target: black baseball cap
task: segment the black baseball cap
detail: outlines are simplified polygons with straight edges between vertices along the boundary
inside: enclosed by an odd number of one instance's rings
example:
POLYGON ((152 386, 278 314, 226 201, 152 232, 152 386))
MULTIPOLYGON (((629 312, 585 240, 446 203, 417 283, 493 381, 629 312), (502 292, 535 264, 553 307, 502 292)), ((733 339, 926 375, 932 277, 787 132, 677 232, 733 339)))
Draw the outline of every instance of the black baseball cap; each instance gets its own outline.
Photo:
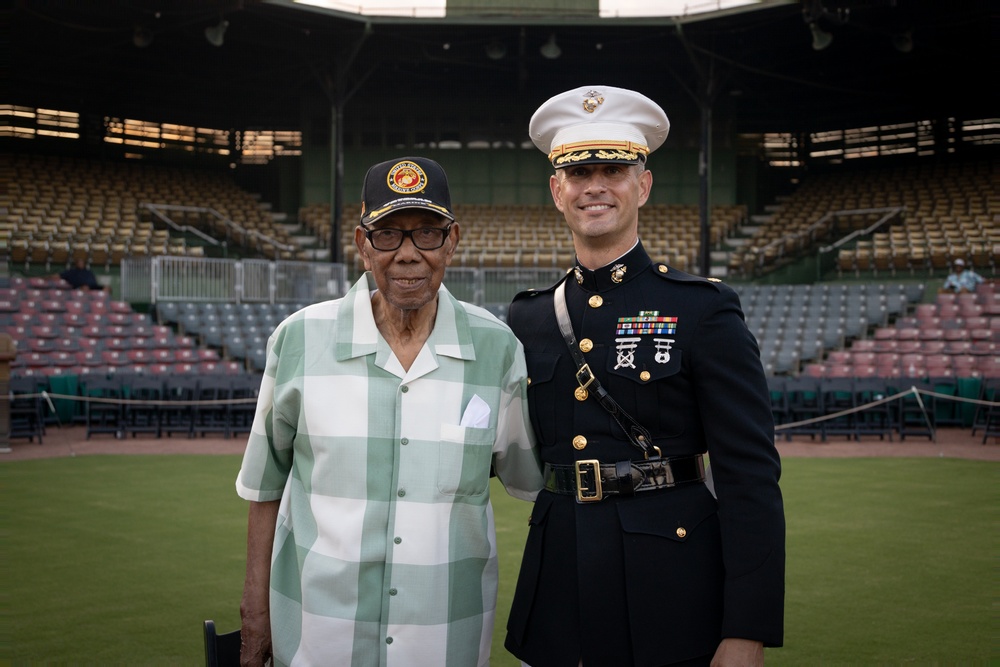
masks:
POLYGON ((442 166, 433 160, 422 157, 403 157, 376 164, 369 169, 365 177, 362 191, 361 224, 371 224, 393 212, 403 209, 426 209, 454 221, 455 217, 451 209, 450 193, 446 174, 442 166))

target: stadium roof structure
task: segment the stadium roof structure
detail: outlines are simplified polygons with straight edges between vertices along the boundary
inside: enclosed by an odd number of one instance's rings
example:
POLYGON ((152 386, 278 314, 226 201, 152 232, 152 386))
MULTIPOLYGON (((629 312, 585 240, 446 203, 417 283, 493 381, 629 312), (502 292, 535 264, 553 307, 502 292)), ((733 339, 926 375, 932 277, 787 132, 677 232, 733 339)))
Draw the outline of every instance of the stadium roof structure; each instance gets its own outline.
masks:
POLYGON ((507 126, 511 136, 526 138, 527 119, 538 104, 551 95, 579 85, 602 84, 636 88, 666 107, 711 105, 738 133, 801 132, 937 118, 987 118, 998 115, 988 72, 996 70, 995 4, 984 0, 944 3, 937 0, 767 0, 737 8, 676 17, 600 18, 597 13, 543 8, 545 1, 519 3, 532 8, 506 11, 456 7, 453 0, 445 16, 429 19, 365 15, 314 7, 285 0, 17 0, 9 16, 10 57, 4 103, 223 128, 295 128, 309 122, 302 103, 345 109, 345 125, 367 123, 366 109, 377 108, 402 115, 454 108, 467 115, 487 114, 492 124, 507 126), (544 56, 539 48, 554 40, 559 57, 544 56))

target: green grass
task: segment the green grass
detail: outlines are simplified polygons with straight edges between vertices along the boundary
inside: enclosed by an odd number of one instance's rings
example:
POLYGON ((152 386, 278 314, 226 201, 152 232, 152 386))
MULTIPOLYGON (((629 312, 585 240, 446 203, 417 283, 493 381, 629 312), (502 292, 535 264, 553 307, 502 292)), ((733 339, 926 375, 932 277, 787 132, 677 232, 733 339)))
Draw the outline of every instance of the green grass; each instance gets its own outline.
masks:
MULTIPOLYGON (((234 484, 240 461, 238 456, 92 456, 13 462, 0 464, 0 495, 6 516, 2 532, 4 616, 4 664, 147 665, 202 665, 201 621, 212 618, 222 632, 239 627, 238 607, 244 569, 246 503, 235 495, 234 484)), ((788 528, 786 647, 767 651, 768 665, 985 665, 998 662, 996 614, 1000 463, 943 459, 785 459, 783 480, 788 528)), ((501 563, 501 586, 493 654, 493 667, 519 667, 501 644, 531 507, 493 488, 501 563)))

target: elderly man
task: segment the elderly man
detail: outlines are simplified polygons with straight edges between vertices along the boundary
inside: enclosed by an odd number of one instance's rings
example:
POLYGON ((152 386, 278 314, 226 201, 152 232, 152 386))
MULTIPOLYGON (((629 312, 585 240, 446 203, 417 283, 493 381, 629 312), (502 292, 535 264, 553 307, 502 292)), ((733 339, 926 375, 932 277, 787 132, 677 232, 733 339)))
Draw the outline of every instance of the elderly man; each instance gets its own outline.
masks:
POLYGON ((536 499, 504 645, 530 667, 657 667, 663 665, 760 666, 765 645, 778 647, 783 642, 784 516, 768 391, 756 342, 745 324, 737 293, 717 280, 684 273, 648 257, 638 237, 638 211, 650 195, 653 174, 645 168, 646 157, 666 140, 670 124, 661 107, 637 92, 607 86, 587 86, 552 97, 535 112, 528 127, 531 139, 549 158, 555 170, 549 181, 552 197, 573 235, 577 266, 553 288, 518 294, 508 310, 508 323, 524 345, 530 379, 528 400, 541 458, 546 465, 546 487, 536 499), (706 453, 710 458, 713 488, 706 484, 706 453))
POLYGON ((441 283, 460 239, 444 170, 432 160, 410 156, 372 166, 363 185, 361 222, 354 240, 367 272, 342 299, 311 305, 287 318, 272 333, 257 412, 236 485, 240 496, 250 501, 246 578, 242 605, 243 665, 261 665, 272 655, 276 665, 424 666, 431 665, 488 666, 497 592, 498 563, 489 485, 492 468, 512 496, 531 501, 541 487, 541 472, 526 415, 526 375, 522 348, 507 327, 483 309, 456 300, 441 283))
POLYGON ((945 292, 962 293, 968 293, 975 292, 978 286, 984 282, 984 279, 967 265, 963 259, 959 258, 954 260, 952 272, 946 278, 942 286, 941 291, 945 292))

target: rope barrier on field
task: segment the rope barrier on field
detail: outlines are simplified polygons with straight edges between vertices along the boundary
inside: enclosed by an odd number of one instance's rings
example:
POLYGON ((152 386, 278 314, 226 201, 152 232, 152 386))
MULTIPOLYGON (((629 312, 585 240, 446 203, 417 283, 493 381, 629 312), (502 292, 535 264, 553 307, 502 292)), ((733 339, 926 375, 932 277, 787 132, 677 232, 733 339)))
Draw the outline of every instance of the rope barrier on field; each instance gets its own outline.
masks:
MULTIPOLYGON (((159 406, 218 405, 226 405, 256 403, 257 397, 204 400, 152 400, 94 397, 53 393, 44 390, 37 393, 22 393, 0 396, 0 401, 7 401, 40 398, 46 401, 51 412, 55 410, 53 400, 64 400, 84 403, 89 402, 109 404, 159 406)), ((1000 407, 1000 402, 973 398, 963 397, 926 390, 911 386, 910 389, 855 407, 804 420, 776 425, 774 430, 783 430, 842 417, 895 401, 910 394, 914 395, 922 410, 926 410, 920 395, 932 396, 939 399, 950 400, 958 402, 991 407, 1000 407)))
POLYGON ((47 401, 51 411, 55 411, 52 399, 86 403, 88 402, 110 404, 154 406, 218 405, 255 403, 259 400, 255 397, 205 400, 152 400, 97 397, 92 397, 51 393, 43 390, 38 393, 21 393, 0 398, 7 401, 29 399, 41 397, 47 401))
MULTIPOLYGON (((959 402, 992 407, 1000 407, 1000 402, 963 397, 949 394, 944 394, 911 386, 910 389, 862 405, 836 412, 804 420, 776 425, 775 431, 782 431, 831 420, 862 411, 890 402, 896 401, 908 395, 914 394, 925 420, 929 420, 928 412, 922 399, 921 394, 941 399, 959 402)), ((928 427, 932 423, 928 421, 928 427)))
POLYGON ((54 415, 57 423, 61 426, 62 422, 54 403, 56 399, 84 403, 113 404, 125 406, 168 407, 172 408, 194 406, 210 407, 215 406, 257 404, 257 397, 204 400, 152 400, 92 397, 52 393, 44 390, 37 393, 19 393, 15 395, 11 393, 0 397, 0 401, 6 401, 12 404, 14 400, 36 399, 40 398, 45 401, 50 415, 54 415))
MULTIPOLYGON (((885 404, 897 401, 909 395, 913 395, 928 428, 933 428, 934 420, 929 414, 921 395, 931 396, 938 399, 989 407, 1000 407, 1000 402, 945 394, 911 386, 907 390, 869 402, 865 404, 807 419, 775 425, 774 429, 776 433, 837 419, 885 404)), ((23 393, 0 396, 0 400, 8 401, 40 398, 44 400, 50 413, 57 414, 54 400, 62 400, 85 403, 117 404, 124 406, 147 406, 170 407, 239 405, 254 404, 259 400, 255 397, 203 400, 150 400, 83 396, 52 393, 44 390, 37 393, 23 393)))

